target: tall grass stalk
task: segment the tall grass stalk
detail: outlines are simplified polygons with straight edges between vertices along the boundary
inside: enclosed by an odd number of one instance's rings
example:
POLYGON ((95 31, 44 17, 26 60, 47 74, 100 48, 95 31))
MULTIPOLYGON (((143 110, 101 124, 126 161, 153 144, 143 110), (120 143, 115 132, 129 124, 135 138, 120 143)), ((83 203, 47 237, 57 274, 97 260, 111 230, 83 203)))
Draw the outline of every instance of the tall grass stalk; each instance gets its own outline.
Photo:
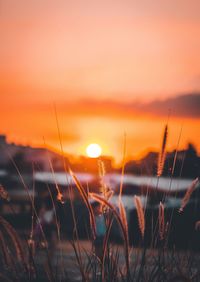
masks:
POLYGON ((168 133, 168 125, 166 125, 164 131, 163 137, 161 150, 159 154, 157 169, 157 177, 160 177, 162 175, 164 167, 166 155, 166 148, 168 133))
POLYGON ((142 237, 143 238, 144 238, 145 226, 145 221, 144 212, 141 201, 140 197, 136 196, 134 196, 134 200, 137 213, 139 227, 142 237))
MULTIPOLYGON (((83 261, 82 258, 80 245, 78 233, 77 227, 77 223, 75 215, 74 205, 72 200, 71 200, 70 200, 70 204, 72 212, 72 215, 74 227, 74 231, 73 240, 72 239, 71 243, 75 252, 77 263, 78 263, 80 272, 82 276, 82 280, 85 281, 86 281, 86 273, 84 267, 83 261)), ((69 195, 70 199, 71 199, 71 197, 72 189, 70 185, 69 190, 69 195)))
POLYGON ((9 268, 7 267, 11 266, 11 261, 8 250, 7 251, 7 247, 3 233, 0 230, 0 247, 2 251, 3 257, 3 262, 5 266, 5 267, 9 268))
POLYGON ((77 177, 75 175, 69 167, 69 172, 79 192, 89 212, 90 218, 91 227, 92 231, 93 237, 96 238, 96 228, 94 216, 93 210, 89 201, 88 196, 85 191, 77 177))
POLYGON ((123 186, 124 174, 125 170, 125 166, 126 150, 126 134, 124 134, 124 139, 123 154, 122 166, 121 175, 120 187, 119 194, 119 202, 121 199, 123 186))
POLYGON ((28 274, 28 269, 26 257, 24 252, 23 249, 21 241, 17 233, 13 227, 4 219, 0 216, 0 224, 3 228, 11 240, 11 241, 13 244, 16 252, 16 256, 19 261, 23 263, 24 267, 24 268, 28 274))
MULTIPOLYGON (((29 189, 25 182, 23 177, 16 163, 13 158, 10 154, 9 152, 6 152, 17 173, 24 189, 25 191, 26 192, 31 204, 31 207, 35 215, 35 217, 39 225, 40 230, 46 247, 47 245, 47 242, 46 237, 42 226, 37 212, 36 210, 34 201, 30 194, 29 189)), ((49 257, 48 251, 47 247, 46 248, 47 256, 49 257)), ((13 208, 12 211, 14 212, 13 208)))
POLYGON ((125 226, 126 224, 118 213, 114 206, 106 200, 97 194, 93 193, 90 193, 89 196, 93 199, 99 202, 100 204, 105 205, 112 211, 115 217, 119 224, 120 228, 121 228, 124 239, 124 243, 125 259, 126 263, 127 277, 130 277, 130 273, 129 256, 129 243, 127 239, 128 238, 127 234, 127 230, 125 226))
POLYGON ((164 210, 164 206, 162 202, 160 202, 159 207, 159 232, 160 240, 163 240, 164 239, 165 231, 165 223, 164 210))
POLYGON ((105 264, 106 254, 107 252, 109 256, 109 250, 108 246, 109 238, 113 222, 113 217, 110 216, 108 221, 107 223, 107 227, 106 234, 104 239, 103 250, 102 266, 102 278, 105 279, 105 272, 104 274, 105 264))
POLYGON ((185 207, 189 201, 192 194, 196 188, 199 182, 199 178, 198 177, 194 180, 193 180, 191 184, 187 190, 185 195, 182 200, 180 210, 179 208, 179 212, 183 212, 183 211, 185 207))

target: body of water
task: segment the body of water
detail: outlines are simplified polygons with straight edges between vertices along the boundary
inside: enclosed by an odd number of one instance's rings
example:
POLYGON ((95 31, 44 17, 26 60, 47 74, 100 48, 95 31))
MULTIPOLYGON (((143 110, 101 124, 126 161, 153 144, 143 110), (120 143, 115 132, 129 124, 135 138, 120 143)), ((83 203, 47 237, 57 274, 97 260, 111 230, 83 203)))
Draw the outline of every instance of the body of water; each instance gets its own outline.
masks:
MULTIPOLYGON (((158 178, 153 176, 151 177, 145 176, 124 175, 123 180, 124 184, 143 186, 155 187, 158 185, 159 189, 167 190, 171 189, 173 191, 178 190, 178 191, 187 189, 193 180, 189 179, 175 178, 164 177, 160 177, 158 182, 158 178)), ((70 175, 66 173, 56 173, 52 174, 51 172, 37 172, 35 175, 35 180, 51 183, 56 183, 61 185, 65 185, 72 184, 73 181, 70 175)), ((105 183, 115 190, 120 185, 121 179, 121 175, 116 173, 111 173, 113 174, 108 174, 104 176, 105 183)), ((98 178, 91 174, 87 173, 76 173, 77 178, 79 179, 81 183, 89 183, 96 180, 98 178)))
MULTIPOLYGON (((158 184, 159 189, 175 191, 179 191, 187 189, 191 185, 192 179, 184 179, 161 177, 158 182, 157 177, 139 176, 128 175, 124 175, 123 180, 124 185, 133 185, 142 186, 157 187, 158 184)), ((69 183, 73 184, 73 180, 69 174, 63 173, 54 173, 54 174, 47 172, 39 172, 35 174, 35 179, 39 181, 50 183, 55 183, 62 185, 68 185, 69 183)), ((121 180, 121 174, 111 173, 113 174, 108 174, 104 176, 104 180, 106 184, 114 190, 119 188, 121 180)), ((95 176, 91 174, 81 173, 76 173, 76 175, 79 180, 83 185, 91 182, 97 180, 95 176)), ((131 209, 135 207, 134 200, 134 195, 123 195, 122 198, 124 205, 127 210, 131 209)), ((168 197, 165 204, 169 207, 180 207, 181 199, 173 197, 168 197)), ((147 197, 141 195, 141 200, 144 207, 146 207, 147 203, 147 197)), ((116 205, 118 200, 118 196, 114 195, 111 200, 111 204, 112 203, 116 205)))

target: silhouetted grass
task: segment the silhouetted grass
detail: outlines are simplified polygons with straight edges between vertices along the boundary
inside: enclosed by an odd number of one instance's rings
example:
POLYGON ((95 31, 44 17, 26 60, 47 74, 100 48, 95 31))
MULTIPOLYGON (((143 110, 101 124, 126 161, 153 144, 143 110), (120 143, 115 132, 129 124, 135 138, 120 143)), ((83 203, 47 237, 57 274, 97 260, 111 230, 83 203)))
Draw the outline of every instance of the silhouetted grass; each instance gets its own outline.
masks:
MULTIPOLYGON (((103 281, 108 282, 113 281, 162 281, 200 281, 200 254, 189 251, 178 251, 175 247, 168 249, 168 241, 170 233, 171 223, 166 222, 165 213, 165 206, 162 201, 157 207, 158 213, 156 224, 152 224, 155 230, 152 230, 155 249, 148 248, 145 243, 145 239, 148 235, 149 230, 146 229, 146 211, 142 205, 140 197, 136 196, 133 199, 135 203, 138 225, 141 235, 141 243, 139 248, 135 246, 131 247, 129 244, 129 235, 131 226, 128 226, 128 222, 126 212, 122 200, 122 193, 123 182, 121 180, 118 206, 114 206, 110 201, 113 191, 105 185, 103 178, 106 172, 102 160, 99 160, 99 166, 100 194, 95 193, 91 193, 82 185, 73 171, 69 168, 64 167, 73 180, 87 210, 90 218, 90 234, 87 235, 90 242, 91 249, 85 249, 80 240, 77 229, 78 225, 74 208, 74 204, 70 196, 70 202, 72 213, 74 227, 72 240, 68 242, 72 247, 75 260, 65 263, 63 256, 64 252, 62 248, 56 265, 53 261, 57 248, 52 249, 51 244, 46 237, 41 224, 40 225, 41 230, 43 247, 44 251, 41 251, 35 243, 33 233, 33 221, 34 217, 40 224, 39 216, 35 206, 35 200, 30 196, 29 191, 16 164, 13 163, 19 175, 23 186, 29 197, 32 208, 32 219, 31 230, 29 238, 21 238, 10 224, 0 215, 0 281, 85 281, 83 282, 103 281), (95 254, 94 247, 94 241, 96 237, 96 229, 94 212, 91 203, 92 199, 102 204, 107 228, 103 244, 103 255, 102 259, 95 254), (113 221, 117 221, 120 230, 123 238, 123 247, 117 245, 110 242, 110 237, 113 221), (42 262, 38 262, 41 258, 40 251, 44 258, 42 262), (70 274, 74 270, 74 276, 70 274)), ((162 173, 165 162, 165 156, 168 128, 166 125, 164 133, 161 151, 158 163, 158 178, 162 173)), ((187 204, 199 181, 198 177, 191 184, 183 198, 180 210, 183 211, 187 204)), ((50 189, 48 189, 53 206, 56 222, 58 244, 61 244, 60 229, 60 225, 56 211, 55 199, 52 197, 50 189)), ((55 188, 57 192, 57 201, 63 204, 63 195, 55 180, 55 188)), ((0 186, 0 197, 9 202, 9 197, 4 187, 0 186)), ((125 162, 122 169, 122 179, 123 181, 125 162)), ((54 174, 53 165, 50 164, 52 174, 54 174)), ((72 189, 69 184, 69 194, 72 189)), ((195 225, 198 229, 199 222, 195 225)), ((134 235, 135 230, 132 231, 134 235)))

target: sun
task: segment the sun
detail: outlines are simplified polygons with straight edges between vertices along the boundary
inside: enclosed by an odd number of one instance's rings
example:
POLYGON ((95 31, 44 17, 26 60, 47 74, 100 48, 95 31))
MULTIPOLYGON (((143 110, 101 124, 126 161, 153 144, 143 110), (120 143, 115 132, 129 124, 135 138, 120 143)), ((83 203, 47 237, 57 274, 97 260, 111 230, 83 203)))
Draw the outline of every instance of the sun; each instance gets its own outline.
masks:
POLYGON ((88 157, 93 158, 97 158, 101 155, 102 151, 101 147, 97 144, 93 143, 89 145, 88 144, 86 151, 88 157))

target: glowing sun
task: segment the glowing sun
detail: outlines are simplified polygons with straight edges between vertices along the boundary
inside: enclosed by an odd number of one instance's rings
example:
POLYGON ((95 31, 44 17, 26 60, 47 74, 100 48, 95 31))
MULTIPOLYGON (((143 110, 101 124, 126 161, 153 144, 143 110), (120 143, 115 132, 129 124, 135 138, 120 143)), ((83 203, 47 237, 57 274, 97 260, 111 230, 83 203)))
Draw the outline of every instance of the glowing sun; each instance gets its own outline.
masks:
POLYGON ((96 158, 100 156, 102 151, 101 147, 97 144, 93 143, 93 144, 88 145, 86 151, 88 157, 92 158, 96 158))

